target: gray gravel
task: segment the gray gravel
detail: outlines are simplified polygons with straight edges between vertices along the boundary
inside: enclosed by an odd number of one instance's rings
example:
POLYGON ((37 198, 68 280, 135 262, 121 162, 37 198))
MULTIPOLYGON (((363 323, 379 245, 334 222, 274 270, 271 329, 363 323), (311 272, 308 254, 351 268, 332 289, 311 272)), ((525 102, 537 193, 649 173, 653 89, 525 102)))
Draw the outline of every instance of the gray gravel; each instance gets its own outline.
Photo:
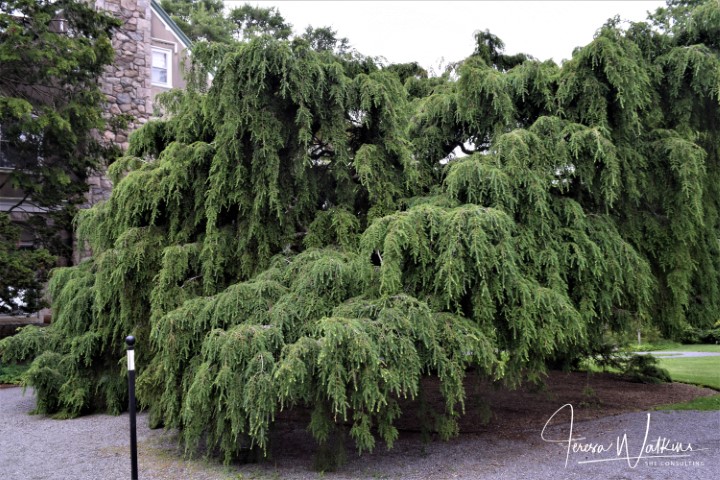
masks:
MULTIPOLYGON (((125 480, 130 478, 129 441, 129 419, 127 414, 118 416, 104 415, 92 415, 69 420, 56 420, 49 417, 29 414, 35 407, 35 399, 30 389, 23 396, 21 387, 0 389, 0 480, 125 480)), ((145 414, 139 414, 137 425, 140 478, 169 480, 180 479, 205 479, 210 480, 231 478, 221 466, 209 466, 200 461, 183 461, 177 454, 171 434, 158 430, 149 430, 145 414)))
MULTIPOLYGON (((610 451, 600 454, 568 452, 567 443, 544 442, 538 429, 529 430, 520 438, 510 438, 502 432, 492 435, 465 435, 452 441, 423 444, 417 436, 405 434, 389 452, 380 444, 372 454, 352 455, 347 464, 340 472, 321 474, 311 471, 312 460, 308 454, 309 436, 301 428, 285 432, 283 452, 275 451, 269 461, 262 464, 224 467, 213 462, 182 460, 175 446, 172 433, 147 429, 145 415, 140 415, 138 424, 140 479, 172 479, 224 480, 257 479, 433 479, 632 480, 705 480, 720 478, 720 412, 676 411, 651 412, 649 428, 647 412, 632 413, 573 424, 573 435, 584 448, 593 443, 611 446, 610 451), (662 458, 651 458, 651 451, 637 461, 647 429, 647 445, 655 446, 667 438, 666 446, 678 445, 686 451, 683 458, 673 451, 665 451, 662 458), (617 455, 617 441, 627 437, 628 454, 617 455)), ((94 415, 71 420, 55 420, 45 417, 28 415, 34 406, 34 399, 29 391, 23 398, 21 388, 0 389, 0 480, 50 479, 97 480, 128 479, 130 471, 127 416, 94 415)), ((569 407, 556 415, 545 433, 546 439, 568 439, 570 419, 569 407)))
POLYGON ((635 352, 638 354, 651 354, 658 357, 688 358, 703 357, 720 356, 720 353, 714 352, 698 352, 676 351, 652 351, 648 352, 635 352))

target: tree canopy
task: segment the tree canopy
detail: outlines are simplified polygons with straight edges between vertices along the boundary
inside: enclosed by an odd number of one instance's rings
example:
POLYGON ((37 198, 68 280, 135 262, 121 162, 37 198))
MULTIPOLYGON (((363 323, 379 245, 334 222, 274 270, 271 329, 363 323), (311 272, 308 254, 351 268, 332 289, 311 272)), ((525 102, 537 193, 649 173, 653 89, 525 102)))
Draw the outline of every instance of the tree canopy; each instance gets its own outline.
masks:
POLYGON ((165 99, 172 116, 146 124, 132 136, 130 151, 110 168, 116 187, 108 201, 82 213, 77 233, 93 247, 94 258, 76 267, 56 270, 50 286, 57 321, 48 329, 27 329, 0 344, 5 359, 35 358, 27 378, 37 391, 39 411, 73 416, 98 407, 119 412, 126 400, 121 362, 125 334, 138 337, 139 397, 154 423, 178 428, 189 450, 203 441, 230 460, 249 444, 265 449, 278 412, 301 406, 313 409, 309 429, 321 445, 346 423, 359 451, 372 449, 379 438, 390 447, 398 435, 399 397, 419 398, 421 376, 437 376, 446 407, 435 414, 433 427, 446 439, 456 433, 465 398, 463 380, 469 367, 508 385, 540 378, 547 368, 592 353, 608 334, 650 323, 669 333, 687 324, 704 325, 718 318, 718 110, 720 6, 715 1, 690 5, 674 20, 675 3, 646 22, 625 26, 613 18, 563 65, 503 54, 501 41, 488 32, 478 35, 476 52, 458 64, 456 74, 431 78, 415 64, 384 67, 313 45, 308 40, 259 36, 224 50, 209 92, 181 91, 165 99))
POLYGON ((222 43, 231 43, 249 40, 258 36, 267 35, 280 40, 286 40, 296 37, 306 39, 316 51, 335 50, 346 54, 350 48, 348 38, 338 38, 336 31, 329 27, 318 27, 308 26, 300 36, 293 35, 293 26, 285 19, 276 7, 261 7, 247 3, 226 11, 222 0, 161 0, 161 5, 189 38, 195 41, 204 41, 222 43))
POLYGON ((85 181, 92 170, 99 166, 102 157, 108 153, 97 142, 91 132, 103 125, 101 105, 103 98, 96 81, 114 56, 110 41, 111 29, 118 25, 117 21, 90 8, 83 2, 59 0, 0 0, 0 166, 8 170, 0 179, 0 188, 12 189, 21 199, 9 208, 9 212, 19 212, 29 203, 44 213, 40 215, 31 214, 24 218, 22 228, 39 248, 35 251, 17 250, 16 243, 20 235, 20 226, 9 221, 8 212, 0 213, 0 272, 0 312, 19 308, 34 311, 38 306, 38 292, 44 280, 44 273, 53 263, 52 256, 69 257, 71 247, 57 235, 63 230, 70 229, 75 207, 81 201, 88 187, 85 181))
POLYGON ((220 0, 161 0, 160 5, 184 33, 193 41, 202 40, 216 42, 233 42, 233 23, 224 15, 224 2, 220 0))

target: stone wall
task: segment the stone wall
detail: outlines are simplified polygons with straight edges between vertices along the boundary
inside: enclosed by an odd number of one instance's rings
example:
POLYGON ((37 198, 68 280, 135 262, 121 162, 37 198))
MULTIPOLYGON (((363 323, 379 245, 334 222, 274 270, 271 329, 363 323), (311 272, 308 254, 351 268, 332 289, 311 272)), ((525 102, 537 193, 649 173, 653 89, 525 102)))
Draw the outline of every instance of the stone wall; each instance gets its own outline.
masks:
MULTIPOLYGON (((111 127, 119 115, 127 115, 129 120, 125 128, 109 128, 100 134, 103 141, 117 144, 123 151, 127 149, 129 133, 136 129, 147 121, 152 113, 152 106, 150 82, 151 56, 151 0, 94 0, 97 9, 109 13, 122 21, 122 26, 114 32, 112 43, 115 51, 115 57, 113 65, 107 67, 100 82, 101 88, 107 99, 104 109, 104 116, 111 127)), ((104 170, 91 176, 88 180, 88 190, 85 203, 81 208, 89 208, 97 203, 108 199, 112 190, 112 184, 104 170)), ((86 246, 82 247, 73 239, 73 261, 75 265, 92 254, 86 246)))
MULTIPOLYGON (((126 151, 128 144, 128 134, 149 120, 152 112, 152 106, 150 84, 151 52, 151 11, 150 0, 95 0, 96 7, 120 19, 124 24, 113 34, 113 44, 115 51, 115 59, 113 65, 107 67, 101 81, 101 90, 106 95, 105 116, 106 120, 112 120, 122 114, 127 115, 129 120, 125 128, 110 128, 101 135, 105 141, 115 143, 126 151)), ((112 185, 104 172, 100 172, 89 179, 86 208, 110 197, 112 185)))
POLYGON ((103 135, 106 140, 115 142, 124 149, 127 147, 127 134, 147 121, 152 112, 150 84, 151 52, 151 13, 150 0, 96 0, 97 7, 122 20, 123 26, 113 35, 113 45, 116 53, 114 64, 106 68, 101 84, 102 91, 107 96, 106 113, 108 117, 123 114, 131 115, 133 119, 125 131, 114 132, 110 130, 103 135))

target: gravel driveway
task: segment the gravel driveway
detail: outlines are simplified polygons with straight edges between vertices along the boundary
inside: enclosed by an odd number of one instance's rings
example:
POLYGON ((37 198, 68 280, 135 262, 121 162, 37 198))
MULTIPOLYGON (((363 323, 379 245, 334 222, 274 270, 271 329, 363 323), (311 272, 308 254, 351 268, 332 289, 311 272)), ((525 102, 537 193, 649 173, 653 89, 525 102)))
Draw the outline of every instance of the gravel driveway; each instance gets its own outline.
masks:
MULTIPOLYGON (((639 412, 574 423, 573 434, 576 449, 597 451, 581 453, 568 450, 568 442, 552 443, 541 439, 542 430, 532 429, 520 435, 494 434, 464 435, 450 442, 423 444, 415 434, 403 434, 393 450, 388 451, 380 444, 373 454, 351 455, 347 464, 340 472, 321 474, 311 471, 312 460, 308 452, 309 437, 302 429, 286 432, 283 451, 275 451, 272 459, 264 464, 224 467, 211 462, 182 460, 177 454, 171 433, 148 429, 143 414, 138 421, 140 479, 196 479, 200 480, 279 479, 506 479, 558 480, 683 479, 691 480, 716 479, 720 474, 720 412, 676 411, 639 412), (642 449, 646 428, 648 433, 642 458, 636 458, 642 449), (626 437, 627 453, 622 444, 626 437)), ((120 416, 94 415, 71 420, 55 420, 45 417, 27 415, 35 405, 30 391, 23 397, 21 388, 0 389, 0 480, 54 479, 83 480, 129 479, 128 414, 120 416)), ((545 439, 561 441, 568 439, 570 427, 570 407, 565 407, 558 412, 545 430, 545 439)))
POLYGON ((637 354, 650 354, 659 357, 687 358, 706 357, 716 356, 720 356, 720 353, 714 352, 702 352, 680 351, 650 351, 648 352, 634 352, 637 354))

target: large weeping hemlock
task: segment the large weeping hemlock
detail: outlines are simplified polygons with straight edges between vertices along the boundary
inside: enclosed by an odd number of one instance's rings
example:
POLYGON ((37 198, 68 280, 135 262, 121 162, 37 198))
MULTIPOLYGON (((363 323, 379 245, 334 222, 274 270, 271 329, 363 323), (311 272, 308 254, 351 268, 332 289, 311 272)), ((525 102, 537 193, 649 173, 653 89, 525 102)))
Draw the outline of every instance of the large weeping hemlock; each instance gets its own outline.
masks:
POLYGON ((539 378, 549 365, 565 364, 594 349, 607 334, 653 324, 669 332, 688 324, 702 325, 717 319, 720 299, 718 288, 718 110, 720 10, 712 1, 696 8, 679 3, 653 17, 656 26, 610 22, 563 66, 502 54, 502 42, 487 31, 478 35, 476 52, 457 67, 456 75, 427 79, 420 70, 400 81, 401 68, 381 68, 368 61, 311 49, 306 42, 261 38, 211 52, 216 67, 212 85, 165 97, 171 117, 149 123, 133 135, 128 155, 112 166, 115 188, 109 201, 82 213, 77 234, 92 247, 94 258, 78 266, 56 271, 51 283, 55 323, 45 330, 27 329, 0 344, 5 361, 36 357, 26 379, 37 391, 39 412, 73 416, 98 408, 119 412, 124 404, 123 336, 138 337, 139 399, 150 411, 152 424, 178 428, 189 451, 201 445, 220 450, 228 461, 249 445, 266 449, 277 414, 296 407, 311 408, 310 430, 320 444, 329 442, 335 430, 346 426, 359 451, 372 450, 378 437, 390 447, 396 439, 401 398, 420 399, 422 376, 437 376, 445 405, 432 425, 446 438, 457 433, 457 418, 465 410, 463 380, 468 368, 509 385, 539 378))

